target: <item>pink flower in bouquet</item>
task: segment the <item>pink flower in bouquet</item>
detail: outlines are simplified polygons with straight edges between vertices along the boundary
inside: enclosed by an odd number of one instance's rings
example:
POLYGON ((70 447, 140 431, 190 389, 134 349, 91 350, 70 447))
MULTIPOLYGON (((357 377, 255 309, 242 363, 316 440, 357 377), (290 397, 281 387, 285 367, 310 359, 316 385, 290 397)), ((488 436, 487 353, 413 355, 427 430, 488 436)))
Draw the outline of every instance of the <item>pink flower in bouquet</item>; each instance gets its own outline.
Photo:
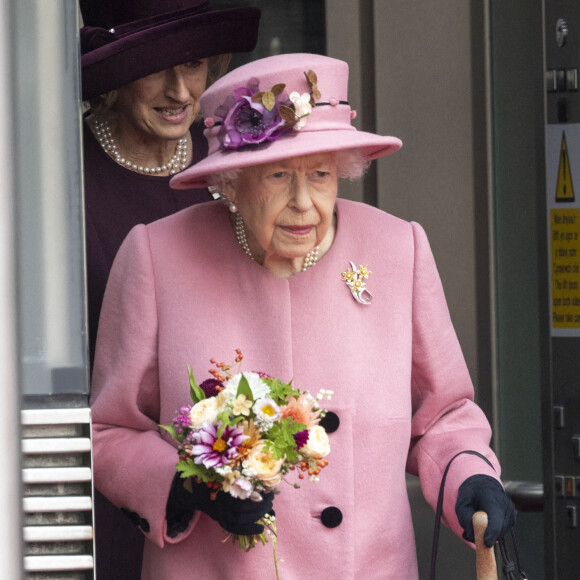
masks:
POLYGON ((193 405, 188 405, 186 406, 182 406, 179 411, 174 417, 173 422, 175 426, 176 432, 180 434, 184 432, 190 425, 190 413, 193 405))
POLYGON ((316 411, 313 410, 313 405, 312 398, 306 394, 302 394, 297 398, 289 397, 287 404, 281 408, 281 418, 292 418, 295 422, 304 424, 308 430, 315 426, 318 422, 320 413, 320 410, 316 411))
POLYGON ((200 437, 199 443, 193 446, 192 453, 195 457, 195 464, 202 464, 208 468, 212 468, 227 465, 238 456, 238 448, 247 437, 243 432, 243 428, 227 426, 224 430, 220 437, 218 437, 218 426, 210 423, 206 422, 198 433, 200 437))

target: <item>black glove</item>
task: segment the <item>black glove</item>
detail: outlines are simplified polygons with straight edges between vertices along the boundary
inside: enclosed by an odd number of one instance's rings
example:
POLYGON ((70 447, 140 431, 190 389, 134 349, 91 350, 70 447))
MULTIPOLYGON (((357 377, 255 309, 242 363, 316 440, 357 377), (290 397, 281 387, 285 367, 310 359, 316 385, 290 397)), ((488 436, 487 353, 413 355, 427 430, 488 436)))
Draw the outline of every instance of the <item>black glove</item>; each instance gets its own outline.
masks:
POLYGON ((249 499, 241 500, 221 491, 217 492, 215 500, 210 498, 211 491, 205 483, 198 483, 192 479, 192 493, 184 488, 184 481, 177 472, 173 479, 166 507, 167 533, 169 537, 174 537, 186 530, 195 510, 202 511, 219 523, 224 530, 237 535, 245 535, 262 534, 264 527, 255 523, 266 514, 272 512, 273 500, 273 493, 263 495, 262 501, 256 502, 249 499))
POLYGON ((464 528, 463 538, 471 542, 475 542, 472 518, 473 514, 478 511, 486 511, 488 518, 488 525, 484 535, 484 542, 487 547, 491 547, 515 525, 516 517, 516 509, 501 485, 497 480, 487 475, 479 474, 470 477, 463 482, 459 489, 455 509, 460 525, 464 528))

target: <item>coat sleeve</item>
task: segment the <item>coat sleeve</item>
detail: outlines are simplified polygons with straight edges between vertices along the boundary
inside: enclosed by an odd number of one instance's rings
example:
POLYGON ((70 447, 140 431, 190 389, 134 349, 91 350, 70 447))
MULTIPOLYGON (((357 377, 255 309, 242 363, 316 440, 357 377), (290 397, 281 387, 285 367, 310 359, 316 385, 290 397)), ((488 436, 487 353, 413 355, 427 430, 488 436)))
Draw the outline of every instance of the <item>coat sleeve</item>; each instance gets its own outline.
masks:
POLYGON ((473 386, 449 314, 441 283, 426 235, 420 225, 413 223, 415 251, 413 293, 413 319, 412 410, 411 443, 407 467, 409 472, 419 476, 423 493, 430 505, 435 509, 442 476, 447 464, 454 455, 463 450, 473 450, 483 455, 493 464, 494 470, 482 459, 476 456, 464 454, 455 459, 450 468, 446 481, 443 520, 458 536, 463 532, 454 510, 459 485, 468 477, 475 474, 487 474, 499 480, 500 469, 497 459, 490 448, 491 428, 483 412, 474 402, 473 386))
POLYGON ((155 281, 146 226, 136 226, 129 235, 119 250, 111 271, 103 303, 99 325, 91 391, 95 485, 113 504, 124 510, 151 540, 161 547, 167 542, 181 541, 189 534, 197 518, 190 523, 189 529, 175 539, 168 538, 166 532, 165 508, 177 460, 177 453, 172 444, 162 438, 158 425, 160 404, 157 349, 158 327, 155 281))

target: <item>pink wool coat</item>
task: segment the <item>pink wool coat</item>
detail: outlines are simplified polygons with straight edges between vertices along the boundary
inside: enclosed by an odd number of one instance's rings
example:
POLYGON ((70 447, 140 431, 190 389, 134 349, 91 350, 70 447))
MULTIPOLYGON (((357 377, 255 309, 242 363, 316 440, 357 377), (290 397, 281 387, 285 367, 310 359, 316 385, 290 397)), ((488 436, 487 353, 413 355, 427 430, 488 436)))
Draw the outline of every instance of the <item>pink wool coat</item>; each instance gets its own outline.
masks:
POLYGON ((363 204, 337 200, 338 231, 333 246, 314 268, 287 279, 277 278, 245 255, 232 234, 226 206, 213 203, 199 205, 147 226, 136 226, 121 247, 110 275, 101 317, 93 378, 94 462, 96 486, 116 505, 130 511, 147 535, 142 577, 146 580, 275 578, 271 545, 257 547, 248 554, 225 542, 219 525, 202 513, 196 513, 187 531, 172 540, 166 536, 165 507, 177 459, 175 447, 156 425, 169 423, 179 407, 189 402, 187 365, 192 366, 199 381, 209 378, 210 358, 232 361, 237 347, 244 351, 243 371, 264 371, 315 393, 323 387, 335 391, 327 407, 339 416, 340 427, 330 435, 331 455, 318 483, 304 482, 300 490, 284 485, 273 503, 277 515, 280 577, 285 580, 417 578, 416 552, 404 472, 419 474, 425 498, 434 505, 444 467, 456 452, 470 448, 483 454, 495 465, 495 472, 480 458, 462 454, 453 464, 448 476, 444 518, 455 533, 462 533, 453 510, 458 487, 469 476, 480 472, 499 478, 499 466, 489 446, 490 427, 481 410, 473 402, 472 385, 449 316, 435 263, 423 229, 363 204), (351 261, 372 270, 366 285, 374 296, 370 307, 356 303, 341 276, 351 261), (342 523, 336 528, 325 527, 320 514, 331 505, 343 513, 342 523))

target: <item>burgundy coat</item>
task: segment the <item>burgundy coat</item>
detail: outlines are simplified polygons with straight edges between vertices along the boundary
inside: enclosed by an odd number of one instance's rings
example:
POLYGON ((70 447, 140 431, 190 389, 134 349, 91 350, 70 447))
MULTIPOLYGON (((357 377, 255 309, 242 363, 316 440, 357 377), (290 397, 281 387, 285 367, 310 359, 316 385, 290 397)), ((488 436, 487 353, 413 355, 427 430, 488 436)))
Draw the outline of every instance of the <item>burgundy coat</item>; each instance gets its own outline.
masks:
MULTIPOLYGON (((113 261, 122 242, 132 228, 138 224, 146 224, 169 215, 197 203, 209 201, 211 197, 207 189, 174 190, 169 187, 170 176, 154 176, 139 174, 117 164, 105 153, 85 122, 83 143, 84 159, 84 187, 87 275, 88 325, 90 360, 92 365, 99 317, 106 284, 113 261)), ((140 574, 143 537, 118 509, 97 492, 95 497, 96 563, 98 580, 136 580, 140 574)), ((203 136, 203 125, 195 122, 190 129, 193 146, 193 164, 199 161, 207 155, 207 142, 203 136)))

